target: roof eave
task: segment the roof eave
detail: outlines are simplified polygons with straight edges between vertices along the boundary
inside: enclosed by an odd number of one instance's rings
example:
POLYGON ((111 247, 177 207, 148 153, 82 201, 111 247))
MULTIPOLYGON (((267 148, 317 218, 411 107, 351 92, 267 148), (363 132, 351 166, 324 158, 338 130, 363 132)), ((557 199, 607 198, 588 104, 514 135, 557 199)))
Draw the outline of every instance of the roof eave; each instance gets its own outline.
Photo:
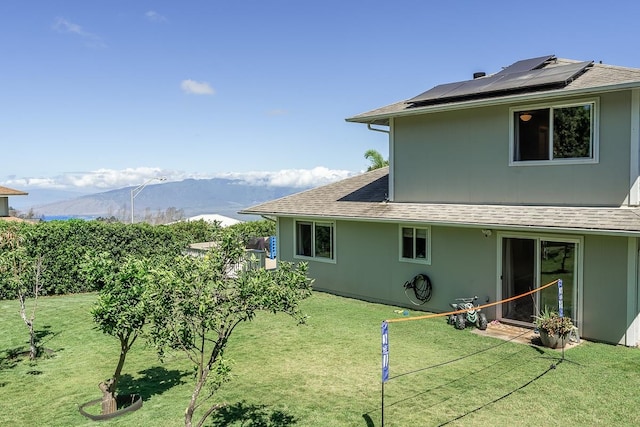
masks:
POLYGON ((309 219, 318 218, 325 220, 332 220, 387 223, 398 223, 409 224, 416 223, 449 227, 464 228, 491 229, 495 231, 551 233, 581 234, 614 236, 627 237, 640 237, 640 230, 624 230, 571 227, 560 227, 537 225, 513 225, 497 224, 489 222, 430 221, 395 218, 366 217, 339 215, 324 215, 320 214, 281 212, 269 211, 271 212, 244 210, 238 213, 247 214, 269 216, 277 218, 281 217, 286 218, 305 218, 309 219))
POLYGON ((610 92, 640 88, 640 81, 629 82, 623 83, 578 89, 558 91, 559 90, 530 93, 480 99, 466 101, 412 108, 396 112, 376 114, 369 114, 365 113, 345 119, 347 122, 379 125, 388 126, 390 118, 403 117, 440 112, 473 108, 501 105, 517 102, 525 102, 536 101, 563 96, 576 96, 589 94, 610 92))

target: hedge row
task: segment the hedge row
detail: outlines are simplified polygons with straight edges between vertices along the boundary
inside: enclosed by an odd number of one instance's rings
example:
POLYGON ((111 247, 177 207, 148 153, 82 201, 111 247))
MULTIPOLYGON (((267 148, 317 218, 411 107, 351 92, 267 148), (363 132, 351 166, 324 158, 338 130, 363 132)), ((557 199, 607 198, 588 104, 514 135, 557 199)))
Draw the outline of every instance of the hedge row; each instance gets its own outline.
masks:
MULTIPOLYGON (((219 226, 203 221, 180 222, 168 225, 150 225, 146 223, 128 224, 112 222, 75 220, 32 223, 16 223, 0 221, 0 236, 12 229, 24 237, 23 245, 27 248, 29 256, 42 256, 43 266, 42 273, 43 293, 50 295, 96 291, 95 284, 86 282, 81 271, 82 262, 89 256, 94 256, 101 252, 108 252, 118 261, 129 255, 140 257, 163 256, 174 256, 180 254, 191 243, 213 241, 219 226)), ((255 221, 235 225, 243 239, 257 235, 271 235, 275 230, 273 223, 266 221, 255 221)), ((0 278, 0 299, 15 298, 5 276, 0 278)))

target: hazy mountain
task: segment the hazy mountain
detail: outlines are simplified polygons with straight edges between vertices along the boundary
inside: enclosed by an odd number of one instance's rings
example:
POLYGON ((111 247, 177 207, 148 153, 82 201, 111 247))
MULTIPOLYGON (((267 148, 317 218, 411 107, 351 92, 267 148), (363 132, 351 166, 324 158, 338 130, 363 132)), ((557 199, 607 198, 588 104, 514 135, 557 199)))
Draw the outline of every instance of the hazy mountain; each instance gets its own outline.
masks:
MULTIPOLYGON (((215 213, 239 219, 247 219, 246 216, 236 214, 239 210, 263 202, 305 190, 297 187, 276 187, 261 185, 249 185, 239 180, 215 178, 202 180, 190 179, 182 181, 147 185, 134 199, 135 216, 138 217, 149 211, 154 212, 163 211, 169 208, 183 209, 185 217, 208 213, 215 213)), ((74 216, 131 217, 131 191, 136 187, 127 187, 120 189, 80 196, 49 203, 42 191, 38 191, 37 198, 29 200, 34 193, 28 190, 29 196, 11 197, 10 206, 24 212, 32 209, 37 216, 47 216, 70 215, 74 216)), ((50 194, 50 198, 62 196, 50 194)))

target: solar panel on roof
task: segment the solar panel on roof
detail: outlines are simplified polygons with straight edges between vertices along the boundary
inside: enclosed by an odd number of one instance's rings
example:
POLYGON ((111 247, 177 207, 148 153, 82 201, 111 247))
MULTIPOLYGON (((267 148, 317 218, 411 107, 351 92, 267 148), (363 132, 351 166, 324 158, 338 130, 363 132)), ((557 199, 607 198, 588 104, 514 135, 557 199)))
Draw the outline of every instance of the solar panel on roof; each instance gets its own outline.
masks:
POLYGON ((548 85, 559 84, 565 84, 591 64, 589 61, 578 63, 565 65, 522 72, 515 73, 511 73, 503 78, 496 81, 487 89, 487 92, 503 91, 512 89, 529 88, 548 85))
POLYGON ((465 82, 465 84, 458 87, 453 91, 449 92, 449 97, 459 97, 471 95, 473 94, 491 92, 491 87, 505 78, 506 77, 498 75, 494 75, 487 78, 471 80, 465 82))
POLYGON ((540 73, 530 78, 527 86, 537 86, 560 83, 566 84, 593 64, 592 60, 578 63, 555 67, 547 69, 542 69, 540 73))
POLYGON ((517 62, 498 73, 490 76, 477 79, 439 85, 407 101, 410 105, 442 102, 460 98, 491 96, 502 93, 553 85, 565 85, 593 63, 589 61, 547 68, 538 68, 552 57, 547 56, 517 62), (532 66, 537 68, 530 69, 525 69, 532 66))
POLYGON ((471 93, 482 93, 482 88, 499 79, 500 78, 495 75, 476 79, 439 85, 407 101, 407 103, 417 103, 432 100, 445 99, 462 96, 471 93))
POLYGON ((406 102, 413 102, 414 99, 417 100, 427 95, 431 98, 436 98, 445 97, 446 95, 460 86, 467 82, 457 82, 439 85, 423 93, 406 102))
POLYGON ((548 61, 555 58, 555 55, 547 55, 541 57, 522 60, 518 61, 502 70, 498 74, 505 74, 524 71, 529 71, 534 70, 545 64, 548 61))

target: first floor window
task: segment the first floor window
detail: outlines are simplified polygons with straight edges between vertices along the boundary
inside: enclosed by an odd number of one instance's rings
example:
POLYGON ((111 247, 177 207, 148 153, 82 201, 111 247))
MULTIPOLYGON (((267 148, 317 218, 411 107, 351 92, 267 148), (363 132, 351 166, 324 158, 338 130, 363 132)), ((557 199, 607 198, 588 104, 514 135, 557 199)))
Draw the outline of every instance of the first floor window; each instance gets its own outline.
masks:
POLYGON ((312 221, 296 221, 296 255, 300 256, 316 258, 334 259, 334 223, 330 222, 312 221))
POLYGON ((406 260, 415 260, 415 261, 428 263, 430 259, 429 256, 429 227, 415 227, 401 226, 401 259, 406 260))
POLYGON ((512 120, 514 132, 513 137, 513 162, 523 162, 591 160, 595 159, 595 102, 586 102, 573 105, 560 105, 541 108, 521 109, 513 110, 512 120))

